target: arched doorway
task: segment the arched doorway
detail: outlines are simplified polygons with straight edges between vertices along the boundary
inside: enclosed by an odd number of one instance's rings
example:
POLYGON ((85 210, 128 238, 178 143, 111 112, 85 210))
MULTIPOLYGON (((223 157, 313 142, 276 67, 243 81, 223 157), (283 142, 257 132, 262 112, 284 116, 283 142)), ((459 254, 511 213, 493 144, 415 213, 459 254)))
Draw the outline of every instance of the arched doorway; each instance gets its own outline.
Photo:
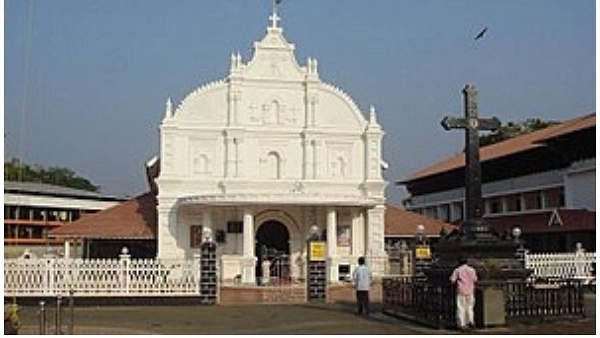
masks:
POLYGON ((268 260, 270 263, 270 271, 269 275, 275 280, 279 282, 289 280, 290 276, 290 267, 289 256, 290 252, 289 243, 290 235, 286 226, 280 222, 275 220, 268 220, 260 225, 256 233, 255 250, 255 254, 257 258, 256 267, 257 284, 262 285, 263 269, 263 261, 268 260))

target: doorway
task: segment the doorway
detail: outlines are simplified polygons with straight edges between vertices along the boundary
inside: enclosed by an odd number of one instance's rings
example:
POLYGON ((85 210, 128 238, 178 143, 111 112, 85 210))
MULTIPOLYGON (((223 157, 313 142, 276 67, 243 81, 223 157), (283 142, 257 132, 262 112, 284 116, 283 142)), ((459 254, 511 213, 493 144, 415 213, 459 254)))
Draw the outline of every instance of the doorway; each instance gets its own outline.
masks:
POLYGON ((289 243, 290 237, 289 232, 286 226, 280 222, 275 220, 268 220, 261 224, 256 232, 255 253, 257 259, 255 271, 258 285, 262 285, 266 283, 280 283, 290 280, 290 261, 289 256, 290 252, 289 243), (269 273, 270 279, 267 281, 263 279, 263 262, 267 260, 270 262, 269 273))

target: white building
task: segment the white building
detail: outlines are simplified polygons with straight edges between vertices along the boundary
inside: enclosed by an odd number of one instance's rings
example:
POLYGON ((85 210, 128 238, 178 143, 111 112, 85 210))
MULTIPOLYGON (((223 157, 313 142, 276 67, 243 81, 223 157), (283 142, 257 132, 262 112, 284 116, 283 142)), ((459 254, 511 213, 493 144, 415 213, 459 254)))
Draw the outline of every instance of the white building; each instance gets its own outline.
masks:
POLYGON ((239 54, 232 54, 228 77, 200 87, 191 93, 176 107, 168 100, 165 115, 160 126, 160 173, 156 181, 158 205, 158 258, 191 258, 197 251, 203 235, 209 228, 218 243, 222 280, 241 278, 242 283, 255 283, 256 274, 261 274, 262 258, 272 258, 272 253, 288 256, 290 278, 303 278, 306 255, 306 239, 311 226, 317 225, 326 236, 329 281, 338 281, 340 271, 346 272, 363 255, 375 262, 373 268, 375 273, 382 271, 385 256, 384 241, 385 182, 382 177, 382 168, 386 165, 381 156, 383 132, 376 119, 374 107, 366 114, 340 89, 319 79, 317 60, 309 57, 304 66, 299 65, 294 54, 295 46, 287 41, 279 24, 280 18, 274 9, 265 37, 254 44, 254 55, 246 63, 239 54))
POLYGON ((35 182, 4 181, 4 254, 7 258, 22 256, 24 249, 41 256, 51 249, 65 255, 65 251, 61 249, 62 241, 48 237, 49 232, 79 219, 112 207, 126 200, 120 197, 101 195, 95 192, 35 182))

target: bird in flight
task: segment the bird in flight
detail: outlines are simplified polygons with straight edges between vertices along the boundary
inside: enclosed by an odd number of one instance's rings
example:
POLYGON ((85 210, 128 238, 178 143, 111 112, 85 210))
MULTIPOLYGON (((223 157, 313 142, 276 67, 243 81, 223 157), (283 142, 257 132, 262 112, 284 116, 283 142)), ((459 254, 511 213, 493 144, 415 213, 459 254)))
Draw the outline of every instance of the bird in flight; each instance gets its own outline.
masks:
POLYGON ((476 35, 475 40, 479 40, 479 39, 483 38, 484 34, 487 32, 488 28, 486 27, 484 28, 476 35))

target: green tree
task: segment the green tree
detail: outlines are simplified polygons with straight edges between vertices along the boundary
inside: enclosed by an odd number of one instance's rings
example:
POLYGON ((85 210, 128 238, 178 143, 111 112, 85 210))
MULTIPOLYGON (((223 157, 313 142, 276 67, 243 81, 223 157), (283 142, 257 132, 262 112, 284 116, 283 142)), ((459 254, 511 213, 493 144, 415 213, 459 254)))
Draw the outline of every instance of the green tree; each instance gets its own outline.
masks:
POLYGON ((480 136, 480 146, 484 146, 496 143, 521 135, 533 132, 554 125, 558 124, 561 122, 553 121, 544 121, 538 118, 531 118, 521 122, 509 122, 502 126, 497 130, 486 135, 480 136))
POLYGON ((88 180, 79 176, 73 171, 67 168, 59 167, 44 167, 40 165, 30 165, 14 158, 9 161, 4 163, 4 181, 11 181, 34 182, 49 184, 66 187, 95 192, 99 192, 99 186, 94 185, 88 180))

